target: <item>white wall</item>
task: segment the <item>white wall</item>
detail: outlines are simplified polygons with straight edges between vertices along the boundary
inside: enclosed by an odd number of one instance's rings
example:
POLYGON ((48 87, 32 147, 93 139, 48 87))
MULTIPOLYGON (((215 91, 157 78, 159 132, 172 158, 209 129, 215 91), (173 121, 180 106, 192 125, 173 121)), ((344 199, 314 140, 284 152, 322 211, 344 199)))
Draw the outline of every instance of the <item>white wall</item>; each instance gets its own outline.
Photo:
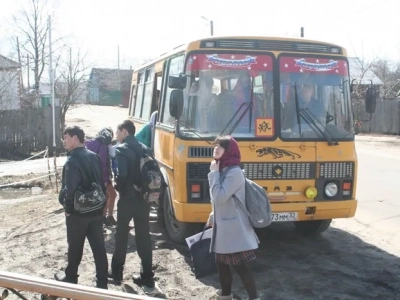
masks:
POLYGON ((20 109, 19 81, 20 71, 18 70, 0 70, 0 110, 11 110, 20 109))

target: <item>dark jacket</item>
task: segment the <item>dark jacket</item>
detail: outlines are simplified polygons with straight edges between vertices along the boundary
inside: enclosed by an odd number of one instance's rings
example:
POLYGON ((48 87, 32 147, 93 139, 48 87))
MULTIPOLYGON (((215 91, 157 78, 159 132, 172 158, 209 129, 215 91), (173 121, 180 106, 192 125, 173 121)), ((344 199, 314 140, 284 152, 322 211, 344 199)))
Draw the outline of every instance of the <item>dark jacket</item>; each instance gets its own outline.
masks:
MULTIPOLYGON (((67 153, 67 160, 63 168, 62 179, 62 185, 59 197, 59 202, 64 208, 66 213, 71 214, 80 214, 74 210, 74 195, 78 188, 89 189, 94 181, 95 182, 102 187, 104 194, 106 190, 102 177, 101 161, 98 155, 83 147, 79 147, 72 150, 67 153)), ((95 211, 83 214, 82 215, 88 216, 101 215, 104 209, 100 209, 95 211)))
POLYGON ((116 149, 115 154, 118 168, 118 172, 115 181, 116 183, 115 188, 121 195, 132 194, 134 191, 134 185, 140 187, 141 182, 140 177, 140 161, 141 155, 143 155, 147 148, 144 144, 140 143, 133 135, 128 135, 125 139, 116 149))
POLYGON ((102 164, 102 168, 103 182, 107 184, 111 182, 111 176, 110 171, 111 167, 110 163, 109 150, 107 145, 101 142, 101 140, 97 139, 88 140, 85 143, 86 148, 95 153, 99 155, 102 164))

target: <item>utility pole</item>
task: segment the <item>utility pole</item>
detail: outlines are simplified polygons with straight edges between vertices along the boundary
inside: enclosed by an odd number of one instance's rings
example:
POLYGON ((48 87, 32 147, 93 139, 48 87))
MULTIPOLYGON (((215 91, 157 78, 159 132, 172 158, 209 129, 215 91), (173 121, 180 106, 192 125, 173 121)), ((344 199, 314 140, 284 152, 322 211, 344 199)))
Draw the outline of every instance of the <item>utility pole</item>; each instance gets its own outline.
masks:
POLYGON ((301 37, 304 37, 304 27, 301 27, 301 37))
MULTIPOLYGON (((20 68, 22 68, 21 60, 21 56, 20 51, 19 40, 17 36, 17 45, 18 59, 20 68)), ((23 76, 20 76, 22 91, 23 89, 23 76)), ((22 75, 22 72, 21 73, 22 75)))
POLYGON ((28 86, 27 87, 28 92, 30 88, 30 65, 29 54, 27 54, 27 84, 28 86))
POLYGON ((72 49, 70 46, 69 51, 69 83, 68 90, 71 85, 72 87, 72 49))
POLYGON ((54 164, 54 168, 56 179, 55 178, 56 188, 56 192, 58 192, 58 186, 57 177, 58 175, 56 163, 56 139, 55 118, 55 86, 54 88, 55 73, 53 69, 52 60, 52 50, 51 29, 51 18, 52 17, 48 16, 48 21, 49 43, 49 69, 51 88, 52 108, 52 112, 53 134, 53 150, 54 164))
POLYGON ((203 16, 201 16, 201 18, 209 22, 210 30, 210 35, 213 36, 214 32, 214 24, 212 20, 210 20, 203 16))
POLYGON ((120 49, 118 44, 118 51, 117 55, 118 63, 118 71, 120 68, 120 49))

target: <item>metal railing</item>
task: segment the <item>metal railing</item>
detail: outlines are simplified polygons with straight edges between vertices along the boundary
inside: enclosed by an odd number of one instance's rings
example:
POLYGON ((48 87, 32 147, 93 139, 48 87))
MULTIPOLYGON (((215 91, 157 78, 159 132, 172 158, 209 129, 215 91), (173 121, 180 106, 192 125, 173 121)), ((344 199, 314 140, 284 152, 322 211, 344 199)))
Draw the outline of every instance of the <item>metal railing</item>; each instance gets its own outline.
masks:
POLYGON ((12 289, 19 291, 25 291, 42 294, 50 295, 78 300, 96 300, 100 299, 105 300, 123 300, 127 299, 144 300, 161 299, 158 298, 143 296, 116 291, 107 290, 62 282, 57 281, 13 273, 0 271, 0 287, 12 289))

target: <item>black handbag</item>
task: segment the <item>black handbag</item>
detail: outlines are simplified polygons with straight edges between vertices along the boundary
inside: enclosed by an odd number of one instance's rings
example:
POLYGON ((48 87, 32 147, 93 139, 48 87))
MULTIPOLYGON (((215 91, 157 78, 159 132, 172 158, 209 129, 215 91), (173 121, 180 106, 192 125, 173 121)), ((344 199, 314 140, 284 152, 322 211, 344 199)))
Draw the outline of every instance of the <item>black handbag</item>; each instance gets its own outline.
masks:
POLYGON ((106 200, 106 196, 105 196, 101 187, 97 183, 93 182, 92 185, 92 189, 85 192, 80 188, 78 188, 74 195, 74 208, 77 212, 82 213, 86 213, 100 209, 103 207, 106 200))
POLYGON ((191 252, 192 259, 194 266, 194 271, 196 279, 200 278, 217 273, 217 269, 215 259, 215 253, 211 252, 210 253, 211 238, 202 239, 204 233, 207 228, 205 226, 199 240, 194 243, 193 244, 190 249, 190 254, 191 252))

